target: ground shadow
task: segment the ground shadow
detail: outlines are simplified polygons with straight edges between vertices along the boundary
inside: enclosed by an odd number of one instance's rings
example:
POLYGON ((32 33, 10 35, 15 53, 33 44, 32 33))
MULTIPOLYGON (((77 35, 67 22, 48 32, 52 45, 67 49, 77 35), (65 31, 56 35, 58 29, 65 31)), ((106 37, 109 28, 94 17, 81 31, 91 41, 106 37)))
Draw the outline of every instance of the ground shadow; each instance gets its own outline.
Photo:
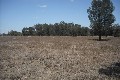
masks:
POLYGON ((88 40, 99 41, 109 41, 111 39, 100 39, 102 40, 96 39, 90 39, 88 40))
POLYGON ((100 68, 99 70, 99 74, 103 74, 108 76, 111 77, 115 77, 120 79, 120 62, 117 62, 113 64, 108 67, 104 68, 100 68))

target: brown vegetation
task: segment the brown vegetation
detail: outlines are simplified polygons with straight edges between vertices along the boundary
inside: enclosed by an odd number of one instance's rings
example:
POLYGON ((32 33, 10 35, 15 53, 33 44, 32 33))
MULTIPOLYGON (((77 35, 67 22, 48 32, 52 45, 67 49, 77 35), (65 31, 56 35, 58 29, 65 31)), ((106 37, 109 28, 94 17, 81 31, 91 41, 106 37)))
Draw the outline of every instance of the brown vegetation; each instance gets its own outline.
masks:
MULTIPOLYGON (((69 37, 63 36, 65 37, 52 36, 48 37, 46 36, 40 37, 32 36, 20 37, 16 37, 12 36, 14 37, 0 37, 0 80, 114 80, 119 79, 119 77, 111 76, 109 76, 99 73, 100 72, 102 68, 106 68, 108 67, 115 62, 119 62, 120 60, 120 38, 118 38, 108 37, 107 40, 100 41, 94 40, 92 39, 97 39, 97 37, 69 37)), ((120 73, 117 74, 120 75, 120 73)))

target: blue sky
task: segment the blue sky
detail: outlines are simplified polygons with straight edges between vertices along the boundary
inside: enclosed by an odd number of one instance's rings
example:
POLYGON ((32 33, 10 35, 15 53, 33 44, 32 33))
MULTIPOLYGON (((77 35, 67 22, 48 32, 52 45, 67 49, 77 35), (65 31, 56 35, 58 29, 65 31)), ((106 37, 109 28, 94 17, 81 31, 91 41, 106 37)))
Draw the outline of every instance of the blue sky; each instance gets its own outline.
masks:
MULTIPOLYGON (((42 24, 45 23, 51 23, 53 24, 57 22, 57 23, 61 21, 70 22, 77 23, 75 24, 80 24, 80 25, 89 27, 90 23, 89 19, 88 18, 87 10, 91 5, 91 1, 93 0, 0 0, 0 33, 6 33, 11 30, 21 31, 23 27, 30 27, 38 23, 42 24)), ((116 19, 115 23, 120 23, 120 0, 112 0, 113 3, 115 7, 114 16, 115 14, 116 19)))

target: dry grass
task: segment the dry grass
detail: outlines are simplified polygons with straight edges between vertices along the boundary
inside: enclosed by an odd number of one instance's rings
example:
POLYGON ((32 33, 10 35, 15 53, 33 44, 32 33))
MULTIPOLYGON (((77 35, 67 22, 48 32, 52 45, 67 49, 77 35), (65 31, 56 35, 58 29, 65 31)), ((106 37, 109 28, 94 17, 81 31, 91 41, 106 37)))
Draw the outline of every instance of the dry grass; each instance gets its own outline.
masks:
POLYGON ((39 37, 33 36, 35 37, 28 36, 30 37, 0 37, 0 80, 119 80, 119 76, 118 78, 113 76, 111 77, 103 74, 99 74, 99 70, 102 68, 105 68, 109 66, 115 62, 119 62, 120 60, 120 38, 108 37, 107 40, 101 41, 92 40, 98 38, 96 37, 57 37, 59 36, 53 37, 49 37, 45 36, 43 37, 39 37))

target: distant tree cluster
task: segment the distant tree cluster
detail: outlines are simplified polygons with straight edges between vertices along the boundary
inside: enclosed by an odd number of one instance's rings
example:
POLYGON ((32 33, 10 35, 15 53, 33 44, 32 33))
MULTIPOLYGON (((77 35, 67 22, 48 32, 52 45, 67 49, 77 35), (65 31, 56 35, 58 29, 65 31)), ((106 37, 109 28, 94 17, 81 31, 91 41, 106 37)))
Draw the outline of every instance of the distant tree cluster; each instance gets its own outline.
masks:
POLYGON ((9 31, 7 35, 10 36, 21 36, 22 34, 23 33, 19 32, 11 30, 10 33, 9 31))
POLYGON ((114 24, 111 30, 111 35, 112 33, 114 37, 120 37, 120 25, 118 24, 114 24), (112 30, 113 30, 113 31, 112 32, 112 30))
POLYGON ((85 36, 89 35, 89 28, 87 27, 80 27, 82 26, 77 24, 71 23, 66 23, 63 21, 59 22, 61 23, 49 24, 44 23, 46 24, 37 24, 33 26, 35 27, 23 28, 22 30, 22 34, 25 36, 31 35, 34 36, 34 35, 39 36, 85 36))
MULTIPOLYGON (((93 30, 94 29, 91 29, 87 27, 81 27, 81 25, 72 23, 66 23, 63 21, 59 22, 61 23, 49 24, 44 23, 46 24, 37 24, 32 27, 27 28, 27 27, 22 29, 22 32, 23 36, 31 36, 29 35, 34 36, 97 36, 98 34, 98 32, 93 30)), ((110 36, 119 37, 120 35, 120 26, 119 24, 116 24, 109 26, 109 29, 108 27, 106 31, 108 32, 103 31, 101 34, 101 36, 110 36)))
MULTIPOLYGON (((61 23, 49 24, 44 23, 46 24, 37 24, 32 27, 24 27, 21 32, 14 31, 12 30, 7 33, 9 34, 2 33, 4 34, 0 34, 0 36, 97 36, 98 34, 98 32, 93 30, 94 29, 91 29, 87 27, 81 27, 81 25, 72 23, 66 23, 63 21, 59 22, 61 23)), ((102 34, 100 35, 105 36, 109 36, 120 37, 120 26, 119 24, 115 24, 111 26, 110 26, 108 30, 107 28, 107 34, 106 32, 102 32, 102 34)))
POLYGON ((23 36, 31 36, 29 35, 33 36, 36 35, 35 28, 31 27, 27 28, 28 27, 24 28, 23 27, 22 32, 23 36))

